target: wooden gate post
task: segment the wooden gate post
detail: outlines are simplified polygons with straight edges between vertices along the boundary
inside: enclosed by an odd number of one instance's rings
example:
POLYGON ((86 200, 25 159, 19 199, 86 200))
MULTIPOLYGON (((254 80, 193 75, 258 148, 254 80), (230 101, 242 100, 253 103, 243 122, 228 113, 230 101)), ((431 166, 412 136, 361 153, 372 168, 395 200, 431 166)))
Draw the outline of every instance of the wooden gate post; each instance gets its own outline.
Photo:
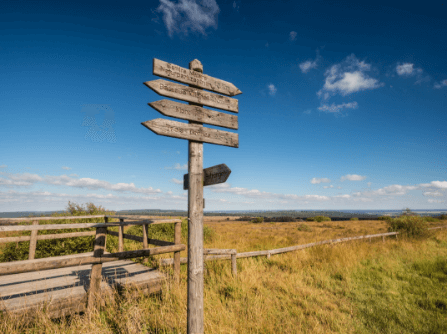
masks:
POLYGON ((234 277, 237 277, 237 266, 236 257, 237 253, 235 252, 231 254, 232 268, 232 273, 234 277))
MULTIPOLYGON (((102 278, 101 271, 102 273, 102 264, 100 263, 98 264, 93 264, 91 271, 90 284, 88 296, 88 309, 92 309, 96 303, 96 299, 100 291, 100 286, 102 278)), ((104 253, 106 241, 107 227, 98 227, 96 230, 96 234, 94 248, 94 257, 101 257, 104 253)), ((105 223, 109 222, 108 221, 108 217, 105 217, 105 223)))
MULTIPOLYGON (((174 277, 177 282, 181 281, 180 280, 180 252, 174 252, 174 277)), ((181 244, 181 222, 177 222, 176 224, 175 222, 174 239, 174 243, 177 244, 181 244)))
MULTIPOLYGON (((188 155, 189 159, 188 166, 189 179, 188 198, 188 269, 187 296, 187 334, 202 334, 204 330, 203 297, 203 288, 204 284, 203 277, 203 270, 204 266, 203 259, 203 162, 203 143, 190 140, 188 142, 188 155)), ((198 72, 203 73, 203 65, 196 59, 189 63, 189 69, 198 72)), ((190 124, 202 125, 202 123, 189 121, 190 124)), ((190 102, 191 105, 203 106, 190 102)), ((190 85, 190 87, 198 88, 198 87, 190 85)))
MULTIPOLYGON (((147 249, 148 247, 148 224, 145 224, 142 226, 143 230, 143 249, 147 249)), ((143 263, 148 263, 148 257, 145 257, 143 261, 143 263)))
MULTIPOLYGON (((124 225, 120 225, 119 227, 118 244, 118 252, 123 252, 124 250, 124 240, 123 236, 124 232, 124 225)), ((120 223, 121 223, 125 220, 123 219, 119 219, 120 223)))
MULTIPOLYGON (((29 248, 29 260, 33 260, 35 258, 35 254, 37 241, 38 230, 35 230, 31 231, 31 236, 29 248)), ((38 225, 39 223, 39 221, 35 220, 37 221, 33 221, 32 225, 38 225)))

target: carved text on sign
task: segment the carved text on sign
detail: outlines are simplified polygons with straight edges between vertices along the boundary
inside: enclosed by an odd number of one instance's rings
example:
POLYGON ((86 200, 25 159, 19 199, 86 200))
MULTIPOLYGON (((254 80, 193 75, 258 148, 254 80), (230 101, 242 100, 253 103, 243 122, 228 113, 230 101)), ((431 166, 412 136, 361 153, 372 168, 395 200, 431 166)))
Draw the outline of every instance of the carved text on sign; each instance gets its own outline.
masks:
POLYGON ((154 58, 153 63, 153 74, 184 83, 194 85, 209 90, 231 96, 241 94, 242 92, 232 84, 223 80, 214 78, 196 71, 180 67, 180 66, 159 60, 154 58))

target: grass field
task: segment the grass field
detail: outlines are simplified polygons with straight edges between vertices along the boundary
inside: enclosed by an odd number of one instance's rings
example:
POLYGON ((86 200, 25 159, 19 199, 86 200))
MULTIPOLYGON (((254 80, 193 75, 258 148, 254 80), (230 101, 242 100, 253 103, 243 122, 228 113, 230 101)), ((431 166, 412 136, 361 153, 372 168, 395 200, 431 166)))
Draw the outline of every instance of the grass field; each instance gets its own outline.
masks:
MULTIPOLYGON (((205 333, 447 333, 447 230, 437 230, 425 238, 411 239, 391 237, 384 239, 356 241, 333 245, 325 245, 294 252, 266 257, 238 259, 238 278, 232 278, 230 261, 207 262, 204 297, 205 333)), ((186 265, 182 265, 180 285, 168 279, 161 295, 150 297, 130 291, 126 294, 105 300, 105 305, 99 310, 90 314, 75 315, 62 319, 50 320, 42 310, 32 322, 28 316, 1 314, 0 333, 186 333, 186 265)), ((205 224, 209 233, 205 244, 206 248, 235 248, 239 252, 277 248, 336 238, 386 232, 387 224, 383 221, 258 223, 227 221, 226 217, 206 218, 205 224)), ((125 249, 139 249, 142 245, 126 240, 125 249)), ((108 243, 115 244, 114 237, 108 236, 108 243)), ((170 273, 172 268, 167 267, 160 270, 170 273)), ((447 224, 445 220, 432 225, 447 224)), ((128 231, 138 232, 133 226, 128 231)))

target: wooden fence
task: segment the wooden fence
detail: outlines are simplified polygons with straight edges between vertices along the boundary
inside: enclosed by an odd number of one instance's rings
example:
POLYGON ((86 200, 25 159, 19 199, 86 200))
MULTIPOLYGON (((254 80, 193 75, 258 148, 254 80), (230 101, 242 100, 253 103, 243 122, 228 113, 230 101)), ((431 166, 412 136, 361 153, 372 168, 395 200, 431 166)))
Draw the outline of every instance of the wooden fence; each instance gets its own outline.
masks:
POLYGON ((6 275, 61 268, 90 264, 92 265, 90 284, 88 295, 88 308, 92 307, 100 288, 102 264, 108 262, 173 252, 174 275, 178 281, 180 273, 180 252, 186 249, 185 245, 181 243, 181 219, 152 219, 142 216, 122 216, 92 215, 90 216, 40 217, 26 218, 0 218, 0 232, 8 232, 31 231, 31 236, 21 236, 0 238, 0 243, 30 241, 28 260, 0 263, 0 275, 6 275), (95 235, 93 255, 88 254, 62 258, 34 259, 37 240, 45 240, 78 237, 95 235), (166 241, 148 238, 148 225, 161 223, 175 223, 174 243, 166 241), (82 219, 85 218, 104 218, 104 223, 55 224, 39 225, 39 221, 44 221, 64 219, 82 219), (96 231, 79 232, 43 235, 38 235, 38 231, 44 230, 79 229, 96 227, 96 231), (118 236, 118 253, 105 253, 106 239, 106 234, 118 236), (143 225, 143 237, 124 234, 124 227, 130 225, 143 225), (124 239, 143 242, 143 250, 124 251, 124 239), (108 227, 119 226, 119 232, 109 231, 108 227), (31 221, 33 225, 25 225, 11 226, 31 221), (119 222, 109 222, 110 218, 119 219, 119 222), (148 248, 149 243, 158 247, 148 248))

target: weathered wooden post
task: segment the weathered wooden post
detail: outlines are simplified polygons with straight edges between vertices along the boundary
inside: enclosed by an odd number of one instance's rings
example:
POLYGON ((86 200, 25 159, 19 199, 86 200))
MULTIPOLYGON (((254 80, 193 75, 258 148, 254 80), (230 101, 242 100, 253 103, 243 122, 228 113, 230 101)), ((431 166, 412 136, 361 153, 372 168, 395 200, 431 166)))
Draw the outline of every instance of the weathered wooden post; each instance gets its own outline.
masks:
MULTIPOLYGON (((142 226, 143 230, 143 249, 147 249, 148 247, 148 224, 145 224, 142 226)), ((148 257, 145 257, 143 261, 143 263, 147 263, 148 261, 148 257)))
MULTIPOLYGON (((96 304, 96 298, 100 292, 100 288, 102 277, 102 263, 97 264, 93 264, 92 266, 90 280, 90 284, 88 296, 88 309, 92 309, 96 304)), ((94 249, 93 256, 100 258, 103 254, 105 250, 107 227, 98 227, 96 230, 94 249)), ((108 221, 108 217, 104 217, 106 224, 108 221)))
POLYGON ((140 123, 156 134, 188 140, 188 224, 188 288, 187 333, 192 334, 204 333, 203 318, 203 273, 204 267, 203 258, 203 187, 205 183, 214 184, 224 182, 231 171, 226 166, 219 165, 203 171, 203 142, 237 148, 239 145, 238 134, 204 127, 203 123, 220 126, 232 129, 238 129, 238 123, 237 116, 227 114, 203 108, 203 105, 238 113, 238 100, 225 96, 203 91, 204 89, 231 96, 243 93, 231 83, 203 74, 203 65, 196 59, 190 62, 188 69, 156 59, 153 59, 153 74, 187 84, 189 87, 163 80, 156 80, 144 82, 146 86, 161 95, 189 102, 189 105, 166 100, 156 101, 148 104, 164 115, 188 120, 189 124, 167 120, 161 118, 140 123))
MULTIPOLYGON (((124 250, 124 236, 123 238, 124 230, 124 225, 120 225, 119 227, 118 244, 118 252, 123 252, 124 250)), ((119 219, 120 223, 123 223, 124 221, 124 219, 119 219)))
MULTIPOLYGON (((31 236, 29 248, 29 260, 33 260, 35 257, 35 253, 36 249, 37 241, 38 230, 34 230, 32 231, 31 232, 31 236)), ((32 225, 38 225, 39 223, 39 221, 33 221, 32 225)))
POLYGON ((237 277, 237 266, 236 257, 237 253, 235 252, 234 251, 231 255, 232 267, 232 272, 234 277, 237 277))
POLYGON ((384 244, 385 241, 385 236, 382 236, 382 240, 384 244))
MULTIPOLYGON (((179 282, 180 280, 180 252, 174 252, 174 276, 176 281, 179 282)), ((181 222, 177 222, 176 224, 175 222, 174 239, 174 243, 177 244, 181 244, 181 222)))

